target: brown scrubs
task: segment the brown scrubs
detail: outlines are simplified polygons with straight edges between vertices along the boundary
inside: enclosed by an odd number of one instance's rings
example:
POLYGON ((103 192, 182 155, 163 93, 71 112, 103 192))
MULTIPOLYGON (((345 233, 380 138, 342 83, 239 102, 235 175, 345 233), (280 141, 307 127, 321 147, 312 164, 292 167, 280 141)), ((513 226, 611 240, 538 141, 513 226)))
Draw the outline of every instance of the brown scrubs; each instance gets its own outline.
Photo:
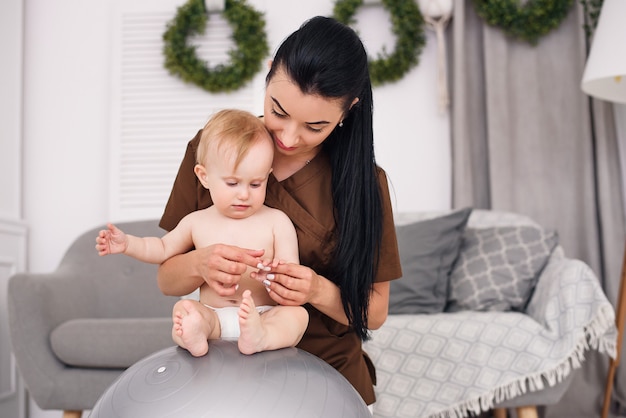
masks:
MULTIPOLYGON (((270 176, 266 198, 267 205, 284 211, 294 223, 297 232, 301 264, 310 267, 319 274, 326 276, 333 248, 336 241, 331 189, 331 170, 328 156, 321 152, 307 165, 295 174, 281 182, 270 176)), ((308 328, 298 347, 323 359, 346 377, 361 395, 368 405, 375 401, 373 386, 376 378, 373 364, 362 348, 362 342, 350 328, 335 321, 310 305, 306 305, 310 318, 308 328)), ((181 219, 190 212, 205 208, 212 204, 208 191, 199 183, 193 171, 196 150, 200 137, 200 131, 188 145, 163 216, 159 225, 168 231, 174 228, 181 219)), ((379 168, 379 177, 383 207, 383 238, 381 246, 381 258, 375 280, 380 283, 401 277, 401 270, 387 181, 384 171, 379 168)))

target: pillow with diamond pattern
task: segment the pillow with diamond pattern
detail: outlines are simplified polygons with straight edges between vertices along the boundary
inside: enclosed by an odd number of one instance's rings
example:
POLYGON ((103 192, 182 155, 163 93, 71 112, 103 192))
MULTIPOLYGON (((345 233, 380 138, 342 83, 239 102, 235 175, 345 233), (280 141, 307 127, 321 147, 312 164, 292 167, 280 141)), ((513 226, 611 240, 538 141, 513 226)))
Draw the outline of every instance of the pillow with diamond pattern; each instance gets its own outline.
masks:
POLYGON ((537 226, 510 226, 512 227, 468 228, 464 232, 459 255, 450 275, 450 295, 445 311, 452 312, 465 310, 484 311, 506 311, 510 310, 523 311, 534 289, 537 280, 559 239, 556 231, 547 231, 537 226))

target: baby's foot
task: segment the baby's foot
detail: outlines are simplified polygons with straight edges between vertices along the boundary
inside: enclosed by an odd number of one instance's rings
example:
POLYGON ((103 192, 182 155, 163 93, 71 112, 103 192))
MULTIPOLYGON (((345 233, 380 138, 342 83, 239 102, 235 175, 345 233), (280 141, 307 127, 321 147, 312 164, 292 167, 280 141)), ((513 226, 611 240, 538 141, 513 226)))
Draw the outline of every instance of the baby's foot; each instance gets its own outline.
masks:
POLYGON ((180 337, 182 336, 183 330, 182 325, 183 313, 179 311, 178 311, 174 313, 173 320, 173 335, 180 337))
POLYGON ((193 303, 189 302, 183 301, 183 306, 185 309, 178 312, 174 315, 174 322, 173 331, 180 338, 176 338, 176 342, 183 348, 187 349, 194 357, 199 357, 205 355, 208 351, 208 334, 206 331, 206 321, 193 303))
POLYGON ((239 308, 238 315, 239 315, 240 335, 238 341, 238 346, 241 353, 246 354, 253 354, 257 352, 263 351, 263 346, 265 339, 265 331, 262 326, 260 315, 257 310, 249 290, 245 290, 242 296, 242 302, 239 308))

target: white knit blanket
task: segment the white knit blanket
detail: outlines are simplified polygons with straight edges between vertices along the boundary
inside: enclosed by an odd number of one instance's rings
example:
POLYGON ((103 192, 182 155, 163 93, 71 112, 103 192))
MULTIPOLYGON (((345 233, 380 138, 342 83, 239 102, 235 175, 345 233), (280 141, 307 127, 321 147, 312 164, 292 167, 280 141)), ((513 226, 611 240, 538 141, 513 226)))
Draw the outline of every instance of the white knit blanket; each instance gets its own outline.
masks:
POLYGON ((494 404, 561 381, 584 360, 584 351, 594 349, 615 357, 617 332, 614 323, 615 316, 613 308, 606 298, 595 275, 589 267, 580 261, 565 258, 559 246, 542 273, 526 312, 465 312, 428 315, 390 315, 382 328, 374 332, 372 340, 364 345, 376 366, 378 382, 376 388, 377 398, 374 417, 460 418, 492 409, 494 404))

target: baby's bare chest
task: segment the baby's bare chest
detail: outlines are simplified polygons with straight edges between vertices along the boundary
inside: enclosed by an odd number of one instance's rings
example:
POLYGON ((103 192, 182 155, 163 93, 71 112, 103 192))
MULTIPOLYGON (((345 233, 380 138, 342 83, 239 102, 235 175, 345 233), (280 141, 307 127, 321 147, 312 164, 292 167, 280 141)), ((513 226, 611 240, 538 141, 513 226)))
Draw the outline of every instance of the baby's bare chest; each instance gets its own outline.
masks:
POLYGON ((223 244, 236 246, 248 249, 261 249, 265 250, 265 254, 262 258, 273 258, 274 246, 274 233, 272 225, 258 221, 252 222, 248 222, 244 219, 242 220, 234 220, 230 222, 217 222, 205 223, 201 226, 193 231, 194 239, 194 247, 201 248, 216 244, 223 244))

